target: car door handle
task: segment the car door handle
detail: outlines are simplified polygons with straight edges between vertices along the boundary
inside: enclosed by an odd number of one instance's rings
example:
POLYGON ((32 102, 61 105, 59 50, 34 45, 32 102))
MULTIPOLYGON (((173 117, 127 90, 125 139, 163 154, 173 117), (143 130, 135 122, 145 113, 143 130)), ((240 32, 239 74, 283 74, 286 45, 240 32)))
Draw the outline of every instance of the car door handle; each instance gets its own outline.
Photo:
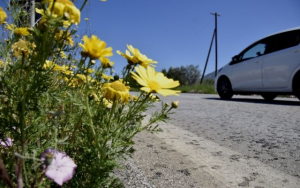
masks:
POLYGON ((260 63, 262 61, 260 60, 258 61, 254 62, 256 63, 260 63))

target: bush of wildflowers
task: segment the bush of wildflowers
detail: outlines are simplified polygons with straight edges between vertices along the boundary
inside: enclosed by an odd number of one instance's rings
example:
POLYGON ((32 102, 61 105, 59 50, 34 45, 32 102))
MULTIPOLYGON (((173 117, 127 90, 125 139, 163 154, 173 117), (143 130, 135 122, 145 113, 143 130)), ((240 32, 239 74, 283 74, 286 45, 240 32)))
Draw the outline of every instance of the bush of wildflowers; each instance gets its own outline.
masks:
POLYGON ((171 106, 162 102, 161 109, 151 116, 148 124, 142 124, 146 110, 160 99, 153 93, 158 93, 164 96, 175 95, 181 91, 171 89, 178 86, 179 82, 167 78, 161 72, 156 72, 153 66, 157 63, 143 54, 137 49, 129 44, 126 53, 116 52, 126 58, 128 64, 123 70, 123 74, 121 78, 107 74, 115 65, 108 58, 113 55, 112 49, 96 36, 83 36, 80 44, 74 41, 77 26, 80 22, 81 10, 88 1, 84 0, 80 10, 69 0, 45 0, 36 5, 36 12, 42 15, 41 19, 33 26, 29 28, 29 12, 23 11, 17 1, 11 0, 9 9, 5 7, 0 7, 0 23, 2 27, 2 37, 0 43, 0 170, 0 187, 86 187, 116 187, 121 185, 113 175, 112 170, 120 166, 117 160, 133 153, 133 137, 139 132, 144 130, 157 131, 156 122, 165 120, 171 109, 178 107, 178 102, 173 102, 171 106), (127 81, 131 77, 141 86, 139 96, 134 96, 129 93, 129 87, 127 81))

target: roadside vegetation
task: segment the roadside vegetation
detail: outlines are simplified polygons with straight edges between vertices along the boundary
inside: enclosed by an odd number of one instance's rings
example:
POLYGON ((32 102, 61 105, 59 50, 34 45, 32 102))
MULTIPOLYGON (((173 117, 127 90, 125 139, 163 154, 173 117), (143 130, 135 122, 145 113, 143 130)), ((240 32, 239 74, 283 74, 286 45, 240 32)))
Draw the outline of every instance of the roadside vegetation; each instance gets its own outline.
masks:
POLYGON ((198 83, 191 85, 181 85, 177 88, 175 89, 181 90, 182 93, 191 93, 208 94, 217 94, 215 90, 214 89, 214 80, 212 79, 206 79, 208 80, 204 80, 202 84, 200 84, 200 80, 198 83))
POLYGON ((174 101, 170 104, 164 102, 157 97, 156 93, 163 96, 176 95, 181 92, 174 89, 181 83, 168 78, 160 72, 156 72, 153 67, 157 62, 149 58, 131 45, 127 45, 127 49, 124 53, 118 50, 116 55, 122 55, 128 63, 123 69, 121 78, 113 74, 115 66, 109 59, 115 50, 99 38, 88 31, 82 36, 77 34, 81 16, 81 11, 86 4, 94 1, 83 0, 79 7, 70 0, 45 0, 41 3, 33 1, 36 12, 42 17, 34 23, 34 11, 28 11, 24 5, 25 1, 11 0, 5 2, 6 7, 0 7, 0 25, 1 29, 0 46, 0 187, 19 188, 55 188, 59 187, 70 188, 84 187, 123 188, 123 184, 114 173, 115 169, 123 167, 119 159, 127 159, 134 151, 134 136, 142 131, 156 132, 160 130, 158 122, 169 119, 168 114, 178 107, 179 101, 174 101), (128 79, 136 80, 136 86, 141 92, 134 95, 129 94, 128 79), (148 120, 146 121, 144 112, 158 103, 161 107, 155 110, 152 115, 147 116, 148 120))
POLYGON ((214 80, 212 79, 206 79, 200 84, 201 73, 198 65, 186 65, 188 66, 174 67, 170 67, 168 70, 164 69, 162 71, 167 77, 172 78, 179 81, 181 85, 177 88, 179 91, 180 89, 182 93, 189 93, 210 94, 217 94, 214 90, 214 80))

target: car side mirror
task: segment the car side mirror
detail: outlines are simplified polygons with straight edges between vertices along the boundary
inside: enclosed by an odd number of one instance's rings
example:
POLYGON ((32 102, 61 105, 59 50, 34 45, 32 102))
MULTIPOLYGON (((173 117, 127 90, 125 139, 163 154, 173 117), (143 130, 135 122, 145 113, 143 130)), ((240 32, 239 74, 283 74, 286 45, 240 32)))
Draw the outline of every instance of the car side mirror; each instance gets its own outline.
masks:
POLYGON ((232 57, 232 61, 235 62, 239 61, 238 60, 238 57, 240 56, 236 55, 232 57))
POLYGON ((236 55, 232 57, 232 61, 231 61, 230 65, 234 64, 238 62, 239 57, 240 56, 236 55))

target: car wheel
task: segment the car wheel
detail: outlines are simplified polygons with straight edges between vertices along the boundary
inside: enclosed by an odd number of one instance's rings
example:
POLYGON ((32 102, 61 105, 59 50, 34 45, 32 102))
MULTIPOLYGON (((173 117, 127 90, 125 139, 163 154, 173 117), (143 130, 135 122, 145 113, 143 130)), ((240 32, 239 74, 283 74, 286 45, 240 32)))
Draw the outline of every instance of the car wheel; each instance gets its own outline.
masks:
POLYGON ((299 99, 300 99, 300 72, 298 72, 294 79, 293 84, 293 92, 295 96, 299 99))
POLYGON ((221 99, 231 99, 233 95, 232 87, 230 82, 228 78, 222 77, 224 78, 220 78, 217 84, 217 91, 221 99))
POLYGON ((278 95, 272 94, 262 94, 262 96, 266 101, 270 101, 274 100, 277 96, 278 95))

